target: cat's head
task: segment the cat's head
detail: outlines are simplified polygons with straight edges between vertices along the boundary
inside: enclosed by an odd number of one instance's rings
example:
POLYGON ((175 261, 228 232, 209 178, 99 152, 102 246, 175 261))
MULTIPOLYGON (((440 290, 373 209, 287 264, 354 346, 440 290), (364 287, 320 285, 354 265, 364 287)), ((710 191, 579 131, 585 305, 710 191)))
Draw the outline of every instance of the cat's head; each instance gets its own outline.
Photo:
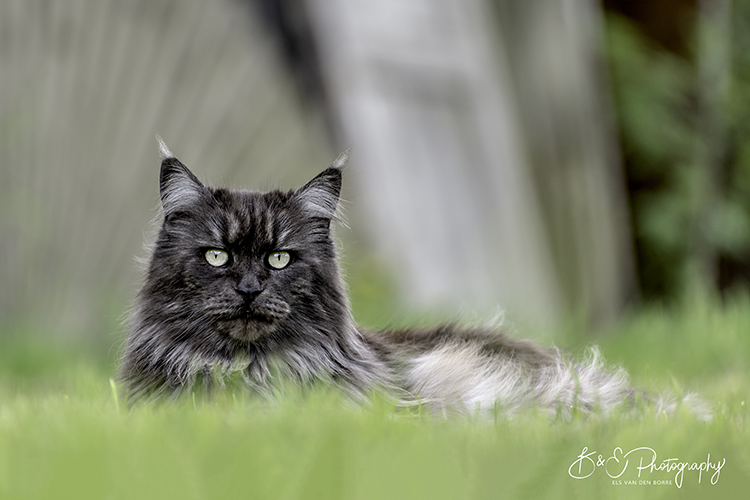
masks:
POLYGON ((171 334, 185 341, 208 345, 218 336, 236 343, 251 344, 285 336, 301 335, 310 324, 330 322, 346 314, 346 300, 340 282, 334 247, 330 232, 331 221, 335 219, 342 179, 342 170, 348 158, 348 152, 341 155, 331 166, 297 190, 260 192, 235 190, 206 186, 160 142, 162 158, 160 176, 160 194, 163 211, 163 220, 141 296, 141 319, 172 325, 171 334))

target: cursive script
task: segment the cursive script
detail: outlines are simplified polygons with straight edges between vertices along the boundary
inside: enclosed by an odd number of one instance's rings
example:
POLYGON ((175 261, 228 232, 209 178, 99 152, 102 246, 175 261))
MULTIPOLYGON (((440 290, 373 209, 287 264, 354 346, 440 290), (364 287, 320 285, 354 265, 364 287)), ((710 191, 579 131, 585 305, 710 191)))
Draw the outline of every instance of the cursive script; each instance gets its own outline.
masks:
POLYGON ((674 483, 678 488, 682 487, 685 471, 698 471, 698 484, 702 483, 702 473, 713 471, 709 482, 714 485, 718 482, 722 469, 726 462, 725 458, 712 462, 710 452, 707 456, 706 460, 701 462, 682 461, 678 458, 670 458, 658 460, 656 451, 649 447, 636 447, 626 453, 619 447, 615 447, 611 456, 606 458, 595 451, 588 452, 588 447, 583 447, 582 451, 568 469, 569 475, 575 479, 584 479, 593 475, 598 468, 602 467, 610 478, 619 479, 633 464, 633 470, 637 472, 637 478, 641 478, 643 473, 652 473, 657 472, 674 473, 674 483))

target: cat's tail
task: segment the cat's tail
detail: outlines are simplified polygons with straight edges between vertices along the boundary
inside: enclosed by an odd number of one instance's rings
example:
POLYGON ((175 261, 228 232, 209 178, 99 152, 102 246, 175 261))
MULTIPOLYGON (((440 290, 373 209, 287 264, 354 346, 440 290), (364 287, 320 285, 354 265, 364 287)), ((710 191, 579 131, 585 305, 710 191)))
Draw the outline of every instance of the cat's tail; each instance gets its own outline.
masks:
POLYGON ((690 416, 700 421, 709 422, 714 419, 714 410, 711 404, 696 393, 692 392, 681 394, 676 394, 670 391, 664 391, 653 398, 653 406, 655 414, 657 418, 670 418, 682 414, 690 416))
POLYGON ((615 408, 624 415, 634 414, 639 417, 645 414, 652 414, 657 418, 670 418, 681 414, 706 422, 713 418, 713 410, 711 404, 694 392, 683 392, 676 388, 675 392, 665 391, 654 393, 633 387, 624 368, 607 366, 597 347, 593 346, 589 348, 581 363, 570 368, 578 378, 577 383, 580 393, 577 400, 586 403, 589 407, 598 406, 607 412, 615 408), (585 394, 588 387, 590 394, 585 394))

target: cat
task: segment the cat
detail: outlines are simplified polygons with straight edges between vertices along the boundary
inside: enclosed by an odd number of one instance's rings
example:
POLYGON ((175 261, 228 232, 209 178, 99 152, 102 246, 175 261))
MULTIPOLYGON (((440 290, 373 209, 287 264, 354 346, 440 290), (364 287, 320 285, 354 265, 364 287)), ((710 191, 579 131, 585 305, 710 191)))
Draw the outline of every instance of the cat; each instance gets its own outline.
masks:
MULTIPOLYGON (((642 394, 630 386, 627 373, 621 368, 607 368, 595 347, 578 363, 556 349, 513 338, 493 327, 461 328, 455 325, 399 331, 368 331, 355 325, 339 268, 331 227, 336 220, 343 173, 350 152, 342 153, 329 167, 297 190, 258 192, 205 186, 158 138, 161 160, 159 187, 163 217, 142 288, 136 299, 119 373, 129 397, 135 400, 189 392, 200 378, 208 383, 236 373, 257 392, 267 392, 273 381, 273 367, 303 386, 320 381, 343 388, 354 400, 366 400, 375 391, 383 391, 402 405, 418 405, 440 414, 495 413, 499 408, 509 416, 530 408, 552 415, 569 415, 574 407, 581 413, 627 411, 642 394)), ((675 399, 658 398, 659 409, 676 407, 675 399)))

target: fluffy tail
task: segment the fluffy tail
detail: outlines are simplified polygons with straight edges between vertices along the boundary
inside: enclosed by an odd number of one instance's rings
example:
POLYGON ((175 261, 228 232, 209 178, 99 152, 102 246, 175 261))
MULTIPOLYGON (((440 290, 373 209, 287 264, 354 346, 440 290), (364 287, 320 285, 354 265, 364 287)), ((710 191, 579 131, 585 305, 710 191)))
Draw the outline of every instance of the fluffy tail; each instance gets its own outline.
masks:
POLYGON ((468 413, 493 414, 499 411, 510 417, 524 411, 537 410, 552 416, 570 417, 574 413, 589 415, 634 415, 653 408, 657 415, 670 415, 686 410, 699 419, 708 420, 711 414, 709 405, 692 393, 679 397, 666 393, 655 397, 632 387, 627 373, 623 368, 608 366, 596 347, 590 347, 581 361, 575 361, 558 351, 549 351, 549 357, 526 357, 490 350, 481 342, 463 339, 464 341, 447 342, 416 354, 403 363, 402 379, 407 392, 414 395, 414 400, 404 402, 411 405, 416 401, 438 413, 468 413))

